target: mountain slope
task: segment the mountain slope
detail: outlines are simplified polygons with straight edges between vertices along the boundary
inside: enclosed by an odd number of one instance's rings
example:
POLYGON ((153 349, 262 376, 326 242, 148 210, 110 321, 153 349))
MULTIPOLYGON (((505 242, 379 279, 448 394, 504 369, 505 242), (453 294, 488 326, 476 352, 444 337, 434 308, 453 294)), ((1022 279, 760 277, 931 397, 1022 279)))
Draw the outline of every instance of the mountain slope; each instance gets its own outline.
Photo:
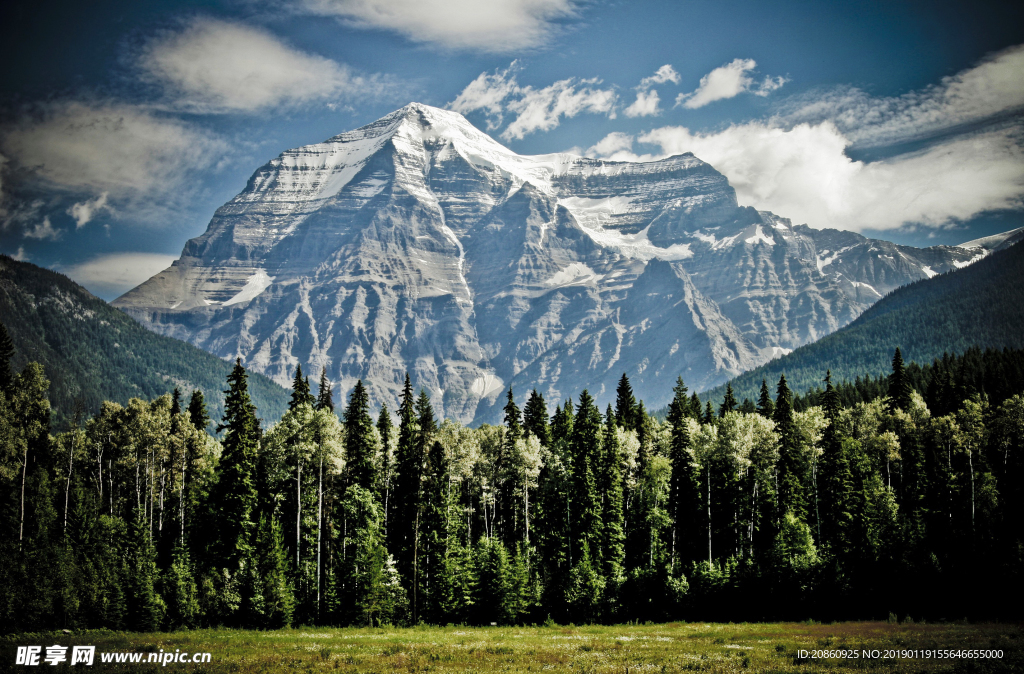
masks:
MULTIPOLYGON (((857 376, 882 374, 889 371, 894 350, 898 345, 905 361, 929 362, 945 353, 962 353, 972 346, 998 348, 1024 348, 1024 245, 1013 245, 996 251, 969 267, 910 284, 894 291, 875 304, 849 325, 822 339, 733 379, 731 383, 737 398, 756 400, 762 377, 767 380, 772 392, 781 374, 785 374, 792 390, 802 392, 822 382, 826 370, 830 368, 835 381, 852 380, 857 376)), ((716 402, 724 396, 724 386, 719 386, 706 393, 716 402)))
POLYGON ((468 422, 500 419, 504 389, 540 390, 550 402, 589 388, 601 404, 610 400, 621 372, 628 372, 636 392, 654 404, 665 402, 680 371, 693 386, 708 387, 846 325, 891 288, 971 262, 978 252, 954 247, 914 249, 833 230, 813 230, 769 213, 739 206, 726 177, 690 153, 647 163, 613 162, 562 154, 525 157, 509 151, 454 112, 411 104, 363 128, 284 153, 256 171, 244 191, 216 211, 206 232, 185 244, 180 260, 113 303, 153 330, 188 341, 228 360, 240 355, 246 365, 286 386, 297 363, 315 372, 323 365, 343 393, 362 378, 375 401, 395 404, 406 372, 431 395, 437 412, 468 422), (670 309, 653 304, 661 292, 670 309))
MULTIPOLYGON (((76 401, 80 400, 86 413, 94 413, 105 399, 125 404, 130 397, 151 399, 180 387, 187 402, 193 388, 203 389, 211 418, 219 421, 223 412, 223 392, 232 364, 181 341, 155 334, 60 274, 0 255, 0 320, 8 330, 16 349, 13 364, 18 371, 28 361, 41 362, 51 383, 50 398, 58 428, 73 416, 76 401)), ((262 375, 250 373, 249 388, 260 418, 275 422, 287 408, 288 392, 262 375)))

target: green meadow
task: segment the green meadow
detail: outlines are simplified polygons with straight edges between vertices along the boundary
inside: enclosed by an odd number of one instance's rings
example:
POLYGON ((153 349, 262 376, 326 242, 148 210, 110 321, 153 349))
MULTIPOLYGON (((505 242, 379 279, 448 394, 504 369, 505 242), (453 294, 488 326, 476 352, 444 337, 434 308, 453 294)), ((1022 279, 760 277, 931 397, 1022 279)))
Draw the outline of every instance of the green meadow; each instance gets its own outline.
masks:
POLYGON ((268 631, 216 629, 144 634, 103 631, 35 633, 3 637, 2 671, 79 671, 84 667, 41 663, 38 668, 14 665, 17 645, 92 645, 98 648, 93 671, 256 672, 458 672, 541 671, 590 673, 665 672, 901 672, 1024 672, 1024 632, 1019 625, 991 624, 903 624, 874 622, 828 624, 806 623, 678 623, 606 626, 350 628, 303 628, 268 631), (211 652, 208 664, 102 664, 99 657, 102 652, 211 652), (894 657, 900 651, 1002 651, 1002 657, 989 659, 894 657), (801 656, 801 651, 855 651, 860 657, 814 659, 801 656), (866 651, 878 651, 877 657, 863 657, 866 651))

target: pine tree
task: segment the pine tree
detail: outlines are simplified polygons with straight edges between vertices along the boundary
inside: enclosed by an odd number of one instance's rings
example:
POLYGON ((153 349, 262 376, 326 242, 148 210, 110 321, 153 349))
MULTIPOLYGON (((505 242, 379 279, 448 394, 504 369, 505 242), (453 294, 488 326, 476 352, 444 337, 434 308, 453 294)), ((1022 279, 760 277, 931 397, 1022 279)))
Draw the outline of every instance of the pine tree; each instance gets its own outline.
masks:
POLYGON ((703 417, 700 421, 704 424, 713 424, 715 420, 715 416, 713 408, 710 400, 708 400, 705 409, 703 417))
POLYGON ((391 517, 391 509, 393 505, 390 501, 391 492, 393 487, 393 474, 394 470, 393 459, 391 452, 392 423, 390 414, 386 404, 382 404, 376 425, 381 446, 381 451, 378 486, 378 497, 383 507, 382 515, 384 519, 383 527, 386 534, 391 517))
POLYGON ((218 427, 218 432, 226 430, 222 445, 222 454, 218 465, 216 486, 210 501, 215 513, 219 534, 216 540, 217 549, 215 556, 218 565, 233 571, 247 554, 254 533, 257 502, 257 458, 260 436, 260 430, 255 407, 249 397, 246 372, 237 358, 236 364, 228 378, 229 390, 225 392, 225 411, 222 423, 218 427))
POLYGON ((277 629, 291 626, 295 603, 293 592, 286 573, 287 563, 280 528, 276 520, 263 515, 260 519, 255 538, 255 543, 248 552, 241 576, 241 618, 244 626, 259 629, 277 629))
POLYGON ((170 412, 172 419, 181 413, 181 391, 177 386, 173 389, 172 398, 172 402, 170 412))
POLYGON ((690 451, 690 441, 687 387, 679 376, 673 390, 674 396, 669 406, 668 422, 671 427, 671 439, 669 449, 669 458, 672 464, 669 491, 668 513, 671 520, 670 566, 673 571, 686 566, 698 557, 693 545, 699 532, 696 526, 700 516, 699 489, 696 472, 690 451))
POLYGON ((510 548, 514 548, 516 542, 522 539, 520 528, 524 523, 518 521, 515 505, 514 490, 516 485, 511 478, 513 460, 517 452, 516 444, 522 436, 521 413, 514 401, 513 391, 510 386, 507 395, 507 402, 504 408, 504 420, 505 432, 502 439, 500 450, 496 458, 494 469, 494 483, 496 501, 495 508, 495 529, 500 539, 510 548))
POLYGON ((690 417, 699 422, 701 421, 703 408, 701 401, 697 393, 695 391, 691 396, 689 402, 689 408, 688 413, 690 417))
POLYGON ((604 430, 602 441, 602 451, 597 483, 598 490, 601 497, 601 506, 603 530, 601 543, 603 550, 603 573, 608 582, 616 586, 620 584, 624 574, 625 552, 625 536, 623 526, 623 470, 615 418, 610 404, 606 410, 604 430))
POLYGON ((335 408, 333 397, 333 390, 326 374, 326 367, 323 367, 320 377, 318 389, 318 393, 315 406, 317 410, 326 410, 333 412, 335 408))
POLYGON ((774 418, 775 405, 771 397, 770 392, 765 379, 762 379, 759 398, 757 405, 757 412, 767 418, 774 418))
POLYGON ((908 379, 900 349, 897 346, 892 361, 892 372, 889 377, 888 408, 890 414, 898 410, 906 411, 910 410, 912 388, 908 379))
POLYGON ((289 404, 289 410, 294 410, 301 405, 306 404, 314 404, 314 399, 311 394, 308 379, 303 377, 301 366, 297 364, 293 381, 291 398, 289 404))
POLYGON ((781 375, 777 390, 777 395, 773 417, 780 440, 778 468, 778 481, 779 517, 790 511, 803 521, 806 515, 803 483, 804 471, 799 451, 797 432, 793 419, 792 396, 784 375, 781 375))
POLYGON ((373 425, 369 412, 369 397, 362 383, 359 379, 351 392, 344 416, 345 429, 346 473, 348 486, 357 485, 371 492, 376 489, 376 473, 374 463, 375 454, 372 433, 373 425))
POLYGON ((543 447, 549 447, 551 443, 550 430, 548 421, 547 408, 543 397, 535 388, 528 399, 523 411, 525 433, 537 437, 543 447))
POLYGON ((574 553, 581 551, 585 544, 589 549, 597 569, 602 567, 600 551, 601 541, 601 511, 596 488, 595 467, 600 449, 601 415, 588 391, 584 389, 580 396, 579 403, 573 423, 571 446, 572 469, 571 526, 574 553))
POLYGON ((727 383, 727 385, 724 400, 719 410, 719 416, 724 417, 729 412, 735 411, 737 407, 737 402, 732 389, 731 382, 727 383))
POLYGON ((827 371, 825 381, 826 387, 821 400, 823 411, 827 424, 822 432, 821 489, 823 511, 821 521, 821 530, 818 535, 820 541, 837 555, 845 556, 850 545, 849 535, 852 516, 850 509, 850 498, 851 480, 850 469, 844 446, 843 438, 838 427, 840 416, 840 403, 838 394, 832 384, 830 371, 827 371))
POLYGON ((418 451, 416 439, 418 432, 414 398, 410 378, 407 372, 398 413, 399 428, 396 449, 396 476, 394 526, 389 526, 388 533, 392 540, 388 546, 395 554, 400 574, 407 588, 412 576, 413 566, 415 521, 418 508, 422 467, 422 459, 418 451))
POLYGON ((196 388, 192 393, 188 407, 188 412, 190 420, 193 426, 201 432, 205 432, 209 426, 210 420, 206 407, 203 392, 196 388))
POLYGON ((634 396, 631 385, 626 374, 627 373, 623 373, 618 385, 616 393, 616 422, 621 426, 625 428, 636 428, 636 412, 637 402, 634 396))

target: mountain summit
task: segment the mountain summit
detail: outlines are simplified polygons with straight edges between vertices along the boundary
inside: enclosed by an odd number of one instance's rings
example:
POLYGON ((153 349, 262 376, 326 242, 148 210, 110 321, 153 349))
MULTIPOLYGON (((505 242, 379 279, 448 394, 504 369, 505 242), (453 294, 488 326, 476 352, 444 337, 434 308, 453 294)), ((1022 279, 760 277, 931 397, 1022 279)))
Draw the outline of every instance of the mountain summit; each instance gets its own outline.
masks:
POLYGON ((695 389, 707 388, 846 325, 891 288, 968 264, 988 253, 984 246, 912 248, 836 230, 815 230, 739 204, 724 175, 689 153, 644 163, 602 161, 568 154, 520 156, 500 145, 457 113, 413 103, 357 130, 283 153, 256 171, 241 194, 217 210, 206 232, 185 245, 180 260, 113 303, 157 332, 184 339, 224 358, 241 357, 246 366, 287 386, 298 363, 311 373, 324 368, 343 393, 362 378, 374 399, 394 405, 406 372, 430 394, 438 412, 465 421, 495 421, 509 385, 522 397, 534 387, 552 402, 587 387, 602 404, 612 398, 616 381, 626 371, 639 397, 656 406, 666 402, 677 374, 695 389))

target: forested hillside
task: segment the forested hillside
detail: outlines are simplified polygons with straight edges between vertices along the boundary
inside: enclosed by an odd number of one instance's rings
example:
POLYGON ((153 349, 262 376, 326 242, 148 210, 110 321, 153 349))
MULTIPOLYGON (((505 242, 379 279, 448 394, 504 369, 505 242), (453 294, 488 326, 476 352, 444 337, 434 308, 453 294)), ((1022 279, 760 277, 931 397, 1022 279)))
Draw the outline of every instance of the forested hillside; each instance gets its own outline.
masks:
MULTIPOLYGON (((773 382, 784 372, 792 389, 802 393, 815 386, 821 386, 825 370, 830 369, 835 381, 852 380, 859 376, 884 374, 888 369, 893 347, 899 345, 907 362, 928 363, 948 353, 962 353, 972 347, 989 348, 1024 348, 1024 245, 1017 244, 996 252, 966 268, 903 286, 880 300, 849 325, 827 336, 733 379, 729 383, 736 397, 756 399, 762 379, 773 382)), ((704 394, 719 404, 726 392, 724 384, 704 394)))
MULTIPOLYGON (((202 399, 171 396, 107 404, 78 428, 54 435, 49 428, 48 384, 42 367, 30 363, 17 375, 0 368, 0 631, 100 628, 143 631, 214 625, 272 628, 290 625, 564 623, 684 620, 1020 618, 1024 542, 1024 381, 984 394, 964 384, 971 358, 959 359, 949 387, 933 411, 897 352, 886 384, 887 396, 845 406, 829 380, 815 405, 799 411, 784 377, 744 412, 731 397, 717 409, 677 382, 666 421, 649 416, 623 375, 614 405, 601 412, 587 390, 550 408, 535 390, 521 408, 508 390, 503 425, 471 428, 435 416, 430 398, 406 379, 399 409, 370 416, 371 401, 361 381, 353 389, 340 420, 329 385, 322 377, 316 396, 297 370, 288 410, 274 427, 261 431, 243 367, 237 363, 228 377, 222 441, 210 437, 202 399)), ((0 366, 10 353, 0 338, 0 366)))
MULTIPOLYGON (((14 366, 20 370, 29 360, 43 364, 49 383, 54 427, 62 427, 72 419, 77 405, 83 413, 94 414, 105 400, 126 404, 133 397, 151 399, 172 391, 176 386, 187 393, 196 388, 202 389, 213 414, 219 418, 223 410, 223 392, 231 364, 179 340, 156 335, 63 275, 0 255, 0 321, 6 326, 15 347, 14 366)), ((250 380, 252 396, 267 423, 277 421, 286 408, 287 392, 274 382, 260 375, 253 375, 250 380)))

